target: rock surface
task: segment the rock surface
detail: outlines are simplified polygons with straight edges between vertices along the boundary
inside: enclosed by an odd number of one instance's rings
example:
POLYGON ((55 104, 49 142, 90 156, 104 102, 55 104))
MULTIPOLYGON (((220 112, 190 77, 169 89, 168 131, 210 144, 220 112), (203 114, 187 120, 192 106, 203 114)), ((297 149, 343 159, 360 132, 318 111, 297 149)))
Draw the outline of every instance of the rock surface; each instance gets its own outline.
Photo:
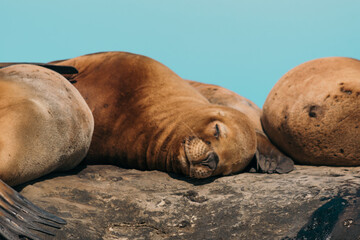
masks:
POLYGON ((204 180, 196 180, 156 171, 141 171, 130 169, 123 169, 113 166, 96 165, 79 168, 75 171, 64 174, 55 174, 18 188, 22 194, 39 206, 67 220, 67 224, 60 230, 56 230, 56 239, 261 239, 360 239, 360 167, 330 167, 296 166, 296 170, 285 175, 247 173, 204 180))

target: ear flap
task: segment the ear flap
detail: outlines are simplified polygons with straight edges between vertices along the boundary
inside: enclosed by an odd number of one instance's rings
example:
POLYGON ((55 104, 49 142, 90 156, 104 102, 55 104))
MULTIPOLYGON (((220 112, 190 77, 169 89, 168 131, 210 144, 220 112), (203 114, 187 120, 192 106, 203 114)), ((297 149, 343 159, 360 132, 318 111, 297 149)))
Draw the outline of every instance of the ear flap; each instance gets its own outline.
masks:
POLYGON ((257 132, 257 149, 255 154, 256 168, 256 172, 265 173, 288 173, 294 169, 294 164, 293 160, 285 155, 276 148, 264 134, 257 132))
POLYGON ((0 68, 3 68, 11 65, 20 64, 30 64, 44 67, 50 69, 63 75, 66 74, 77 74, 78 72, 76 68, 71 66, 65 66, 48 64, 38 63, 17 62, 9 62, 7 63, 0 63, 0 68))

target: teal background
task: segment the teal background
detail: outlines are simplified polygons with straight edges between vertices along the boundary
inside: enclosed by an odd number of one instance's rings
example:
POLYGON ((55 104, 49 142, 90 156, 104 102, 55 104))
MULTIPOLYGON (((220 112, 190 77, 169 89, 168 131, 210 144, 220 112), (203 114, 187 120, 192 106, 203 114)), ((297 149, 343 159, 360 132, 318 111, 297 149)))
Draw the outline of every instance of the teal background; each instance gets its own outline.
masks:
POLYGON ((183 78, 221 85, 230 89, 252 100, 261 107, 268 93, 279 78, 289 70, 299 64, 312 59, 329 56, 343 56, 360 58, 360 1, 356 0, 240 0, 86 0, 0 0, 0 21, 1 25, 0 46, 0 61, 26 61, 43 62, 74 57, 92 52, 116 50, 133 52, 149 56, 167 65, 183 78))

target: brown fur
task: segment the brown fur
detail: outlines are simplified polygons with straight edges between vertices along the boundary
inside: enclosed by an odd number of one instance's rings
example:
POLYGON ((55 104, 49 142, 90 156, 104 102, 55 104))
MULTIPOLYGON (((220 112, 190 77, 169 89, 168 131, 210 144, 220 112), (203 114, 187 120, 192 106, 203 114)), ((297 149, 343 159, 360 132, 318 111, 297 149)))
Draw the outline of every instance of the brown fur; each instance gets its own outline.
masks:
POLYGON ((16 65, 0 69, 0 127, 1 131, 0 140, 0 179, 11 185, 16 185, 37 178, 55 170, 65 170, 70 169, 77 165, 85 156, 89 147, 93 128, 93 119, 88 107, 78 91, 63 77, 55 72, 48 69, 32 65, 16 65))
POLYGON ((156 61, 144 56, 121 52, 109 52, 83 56, 63 61, 53 62, 57 64, 74 66, 80 73, 72 77, 75 86, 81 93, 92 110, 95 120, 95 130, 87 161, 92 162, 110 162, 121 166, 142 169, 156 169, 164 171, 182 173, 192 177, 201 178, 216 175, 228 174, 241 171, 247 166, 255 153, 256 143, 254 126, 244 114, 229 107, 214 105, 167 67, 156 61))
POLYGON ((262 123, 267 134, 277 146, 299 163, 303 164, 318 165, 351 166, 360 166, 360 150, 359 146, 360 140, 360 60, 343 57, 327 57, 306 62, 289 71, 278 81, 269 94, 264 104, 264 113, 262 119, 262 123))

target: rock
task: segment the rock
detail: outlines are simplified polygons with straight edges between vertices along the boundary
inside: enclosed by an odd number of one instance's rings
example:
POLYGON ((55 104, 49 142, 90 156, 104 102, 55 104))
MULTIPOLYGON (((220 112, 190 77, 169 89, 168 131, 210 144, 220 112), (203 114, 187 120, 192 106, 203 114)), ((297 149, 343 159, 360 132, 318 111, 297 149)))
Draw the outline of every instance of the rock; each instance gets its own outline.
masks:
POLYGON ((360 165, 360 113, 359 109, 360 103, 360 61, 355 59, 340 57, 330 57, 310 61, 300 65, 289 71, 278 81, 269 94, 264 104, 263 109, 262 123, 265 131, 273 143, 300 164, 351 166, 360 165))
MULTIPOLYGON (((245 173, 229 176, 199 180, 191 179, 181 176, 155 171, 141 171, 130 169, 124 169, 108 165, 94 165, 80 168, 75 171, 64 174, 53 174, 36 182, 16 188, 26 197, 39 206, 67 220, 67 224, 60 230, 56 230, 56 239, 225 239, 315 239, 314 235, 320 239, 340 239, 356 239, 360 234, 360 167, 330 167, 296 166, 296 170, 288 174, 267 174, 245 173)), ((44 239, 54 239, 45 236, 44 239)))

